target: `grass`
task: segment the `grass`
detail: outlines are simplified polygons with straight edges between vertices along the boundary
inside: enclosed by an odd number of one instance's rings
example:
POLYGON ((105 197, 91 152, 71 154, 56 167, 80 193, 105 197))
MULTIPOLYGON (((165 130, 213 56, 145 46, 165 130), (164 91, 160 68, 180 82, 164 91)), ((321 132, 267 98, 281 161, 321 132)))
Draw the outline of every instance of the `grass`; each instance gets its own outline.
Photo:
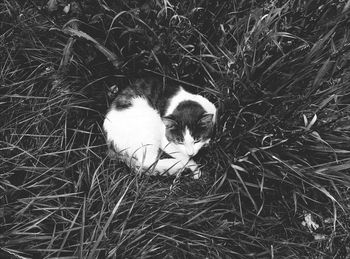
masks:
POLYGON ((0 202, 0 257, 5 258, 330 258, 347 258, 350 251, 350 163, 349 54, 349 1, 198 1, 194 0, 178 1, 70 1, 69 11, 65 1, 5 1, 1 3, 0 100, 0 202), (219 108, 219 119, 215 136, 209 148, 201 151, 197 159, 204 167, 204 176, 197 181, 187 177, 170 178, 136 175, 124 164, 109 158, 101 125, 109 103, 127 79, 144 75, 153 75, 186 84, 215 102, 219 108))

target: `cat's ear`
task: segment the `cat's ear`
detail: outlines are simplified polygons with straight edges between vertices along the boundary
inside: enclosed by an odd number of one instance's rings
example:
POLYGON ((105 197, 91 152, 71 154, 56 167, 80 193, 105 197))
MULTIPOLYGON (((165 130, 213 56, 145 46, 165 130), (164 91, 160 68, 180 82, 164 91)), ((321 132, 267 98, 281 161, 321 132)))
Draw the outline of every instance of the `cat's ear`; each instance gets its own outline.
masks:
POLYGON ((213 121, 213 116, 215 115, 211 114, 204 114, 200 120, 199 119, 199 124, 203 126, 208 127, 212 126, 214 124, 213 121))
POLYGON ((167 129, 173 129, 177 126, 177 122, 170 117, 168 115, 167 117, 163 117, 162 120, 165 125, 167 129))

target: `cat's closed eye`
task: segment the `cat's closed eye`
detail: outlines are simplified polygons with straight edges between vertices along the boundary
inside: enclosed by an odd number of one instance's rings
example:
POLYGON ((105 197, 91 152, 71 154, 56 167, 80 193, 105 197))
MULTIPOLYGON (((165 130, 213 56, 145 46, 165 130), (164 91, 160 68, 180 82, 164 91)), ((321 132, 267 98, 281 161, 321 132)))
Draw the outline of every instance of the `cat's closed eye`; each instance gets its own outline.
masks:
POLYGON ((183 139, 180 137, 175 137, 175 139, 174 139, 176 143, 181 144, 183 144, 183 139))

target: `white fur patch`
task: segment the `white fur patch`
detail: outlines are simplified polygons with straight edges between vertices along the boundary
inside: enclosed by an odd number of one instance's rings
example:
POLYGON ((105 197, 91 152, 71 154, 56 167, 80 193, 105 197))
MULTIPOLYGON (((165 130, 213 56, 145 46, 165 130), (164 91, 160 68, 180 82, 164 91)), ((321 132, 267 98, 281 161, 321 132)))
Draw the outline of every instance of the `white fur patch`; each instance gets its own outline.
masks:
POLYGON ((189 156, 194 156, 196 154, 194 144, 194 140, 190 133, 189 129, 186 126, 184 137, 184 143, 183 143, 185 148, 186 154, 189 156))
POLYGON ((112 109, 107 113, 103 127, 107 135, 107 141, 109 142, 113 141, 118 151, 122 151, 126 153, 131 157, 134 153, 144 146, 148 146, 147 149, 148 152, 156 152, 158 155, 158 150, 161 145, 162 137, 164 134, 164 125, 158 112, 151 107, 149 105, 145 99, 141 97, 137 97, 132 100, 132 106, 128 108, 120 110, 112 109))

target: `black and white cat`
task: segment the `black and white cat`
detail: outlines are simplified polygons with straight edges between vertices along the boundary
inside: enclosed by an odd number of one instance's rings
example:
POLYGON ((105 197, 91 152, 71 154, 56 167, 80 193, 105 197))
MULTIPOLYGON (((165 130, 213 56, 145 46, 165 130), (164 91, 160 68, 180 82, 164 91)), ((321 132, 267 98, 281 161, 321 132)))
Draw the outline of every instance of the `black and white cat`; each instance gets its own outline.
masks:
POLYGON ((207 99, 202 96, 190 93, 180 86, 164 85, 163 82, 148 78, 136 80, 118 94, 106 115, 103 126, 107 137, 107 143, 111 151, 115 153, 130 165, 150 174, 176 174, 186 168, 192 169, 194 179, 198 179, 201 175, 199 167, 192 158, 201 148, 209 143, 213 128, 216 121, 216 107, 207 99), (159 159, 162 151, 172 157, 159 159))

